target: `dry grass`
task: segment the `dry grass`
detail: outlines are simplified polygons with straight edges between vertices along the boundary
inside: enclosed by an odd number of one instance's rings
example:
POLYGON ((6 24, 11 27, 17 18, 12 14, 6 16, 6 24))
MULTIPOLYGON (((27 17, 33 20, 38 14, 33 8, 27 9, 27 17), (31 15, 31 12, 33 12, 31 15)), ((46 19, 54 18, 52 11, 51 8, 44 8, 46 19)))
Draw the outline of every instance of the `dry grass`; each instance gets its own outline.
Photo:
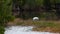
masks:
POLYGON ((8 25, 16 25, 29 26, 35 26, 33 29, 33 31, 40 31, 53 32, 59 32, 60 34, 60 21, 50 21, 52 20, 48 21, 50 20, 46 21, 45 20, 35 21, 30 20, 32 19, 27 20, 23 20, 18 18, 13 21, 15 22, 9 22, 8 25))

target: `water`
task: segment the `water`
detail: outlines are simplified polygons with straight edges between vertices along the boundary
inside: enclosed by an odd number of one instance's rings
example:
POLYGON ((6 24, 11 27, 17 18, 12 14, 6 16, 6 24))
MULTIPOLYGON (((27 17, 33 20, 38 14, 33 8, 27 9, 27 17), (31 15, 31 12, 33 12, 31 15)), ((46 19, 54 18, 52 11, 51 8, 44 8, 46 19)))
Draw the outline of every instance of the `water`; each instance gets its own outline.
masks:
POLYGON ((11 26, 6 28, 5 27, 5 32, 3 33, 8 34, 58 34, 60 33, 56 33, 44 32, 38 32, 34 31, 36 32, 32 31, 33 26, 11 26))

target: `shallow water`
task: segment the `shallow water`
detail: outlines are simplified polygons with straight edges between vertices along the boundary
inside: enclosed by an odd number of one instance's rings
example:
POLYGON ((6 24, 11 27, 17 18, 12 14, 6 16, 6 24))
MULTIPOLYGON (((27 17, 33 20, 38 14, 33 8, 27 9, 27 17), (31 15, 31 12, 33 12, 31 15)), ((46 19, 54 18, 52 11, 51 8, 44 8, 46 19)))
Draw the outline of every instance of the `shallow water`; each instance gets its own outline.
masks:
POLYGON ((32 31, 33 26, 10 26, 5 28, 5 32, 3 33, 8 34, 58 34, 60 33, 56 33, 44 32, 36 32, 32 31))

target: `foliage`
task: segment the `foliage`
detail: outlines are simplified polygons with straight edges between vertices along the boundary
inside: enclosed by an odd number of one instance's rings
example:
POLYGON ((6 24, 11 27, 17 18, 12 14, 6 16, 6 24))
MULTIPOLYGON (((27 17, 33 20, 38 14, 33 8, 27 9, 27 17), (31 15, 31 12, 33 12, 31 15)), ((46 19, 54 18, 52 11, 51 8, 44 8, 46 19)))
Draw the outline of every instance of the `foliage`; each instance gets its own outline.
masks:
POLYGON ((43 1, 45 0, 35 0, 36 4, 39 5, 43 5, 43 1))
POLYGON ((4 30, 4 26, 0 26, 0 34, 4 34, 5 28, 4 30))
POLYGON ((8 22, 9 21, 14 19, 14 17, 12 15, 12 0, 1 0, 5 2, 2 2, 2 4, 1 8, 2 8, 0 12, 0 23, 1 25, 8 22))
POLYGON ((12 0, 0 0, 0 34, 4 34, 4 29, 5 31, 4 27, 6 24, 8 22, 14 19, 14 16, 12 16, 12 0))

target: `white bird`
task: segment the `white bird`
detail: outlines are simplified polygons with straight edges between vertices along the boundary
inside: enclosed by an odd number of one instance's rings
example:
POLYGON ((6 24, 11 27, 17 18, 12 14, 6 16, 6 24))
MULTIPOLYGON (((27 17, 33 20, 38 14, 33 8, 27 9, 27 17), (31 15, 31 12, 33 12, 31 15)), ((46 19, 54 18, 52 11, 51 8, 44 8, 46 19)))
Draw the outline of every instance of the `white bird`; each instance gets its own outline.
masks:
POLYGON ((33 21, 38 21, 40 19, 37 17, 33 17, 33 21))

